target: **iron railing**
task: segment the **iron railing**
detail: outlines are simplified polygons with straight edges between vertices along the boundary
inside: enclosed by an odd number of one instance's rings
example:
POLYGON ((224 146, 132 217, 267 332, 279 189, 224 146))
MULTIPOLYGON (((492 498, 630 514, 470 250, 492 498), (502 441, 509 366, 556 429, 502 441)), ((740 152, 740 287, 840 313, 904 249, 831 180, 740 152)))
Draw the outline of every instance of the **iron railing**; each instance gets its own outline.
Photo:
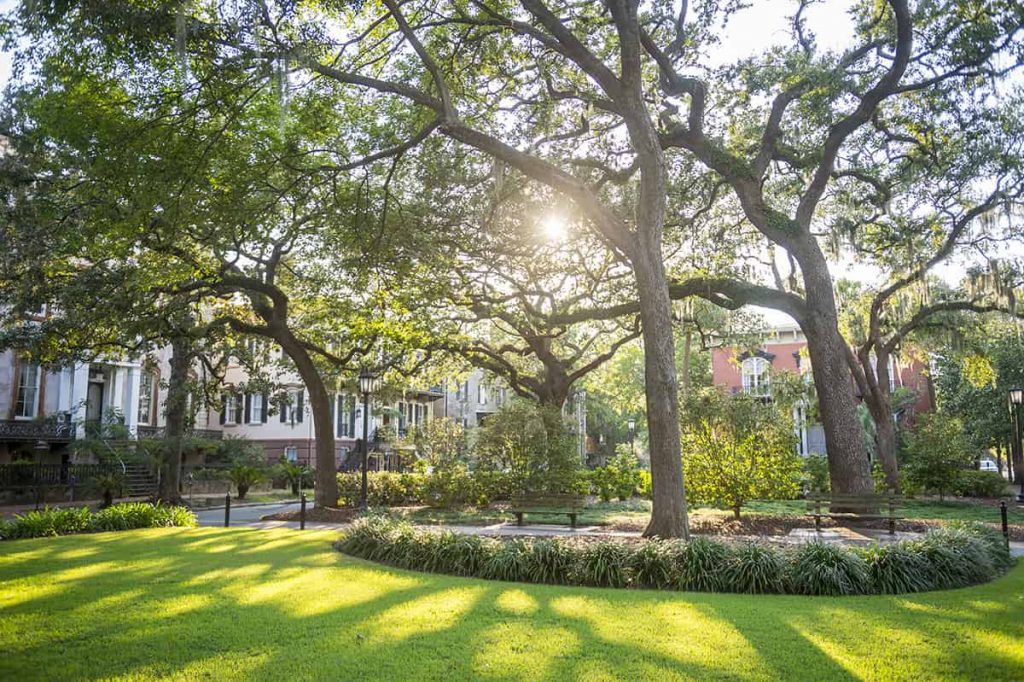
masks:
POLYGON ((0 464, 0 490, 33 489, 83 485, 98 475, 123 472, 122 464, 52 464, 30 463, 12 463, 10 464, 0 464))
MULTIPOLYGON (((141 425, 137 427, 137 433, 139 438, 154 439, 164 439, 166 431, 165 427, 149 426, 141 425)), ((186 437, 198 438, 212 440, 221 440, 223 435, 221 431, 209 429, 186 429, 185 434, 186 437)))
POLYGON ((73 424, 67 421, 48 420, 44 421, 28 420, 0 420, 0 441, 29 441, 60 442, 73 440, 75 433, 75 428, 73 424))

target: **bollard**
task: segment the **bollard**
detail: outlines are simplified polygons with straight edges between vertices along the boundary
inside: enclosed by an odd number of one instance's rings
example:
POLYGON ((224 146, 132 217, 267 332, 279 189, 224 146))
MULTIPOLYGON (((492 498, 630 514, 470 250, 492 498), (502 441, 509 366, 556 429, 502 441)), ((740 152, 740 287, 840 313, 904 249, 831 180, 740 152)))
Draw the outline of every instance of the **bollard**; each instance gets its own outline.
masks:
POLYGON ((1009 548, 1009 538, 1008 521, 1006 501, 1002 500, 1000 503, 1000 508, 1002 532, 1008 550, 1009 548))
POLYGON ((224 527, 229 527, 230 523, 230 514, 231 498, 230 493, 225 495, 225 514, 224 527))
POLYGON ((300 501, 300 530, 304 530, 306 521, 306 509, 307 499, 305 493, 302 493, 300 501))

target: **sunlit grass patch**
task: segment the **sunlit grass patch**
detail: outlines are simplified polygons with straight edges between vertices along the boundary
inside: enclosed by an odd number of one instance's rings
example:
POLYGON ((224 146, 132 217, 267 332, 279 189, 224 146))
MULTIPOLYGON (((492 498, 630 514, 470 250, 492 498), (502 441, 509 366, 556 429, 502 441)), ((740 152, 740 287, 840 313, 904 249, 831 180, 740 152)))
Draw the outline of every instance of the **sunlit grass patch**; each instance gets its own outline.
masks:
POLYGON ((816 597, 667 593, 518 584, 411 573, 345 557, 330 547, 337 533, 324 531, 205 529, 167 529, 20 541, 0 546, 0 679, 267 679, 451 680, 732 679, 1018 679, 1024 662, 1024 566, 1001 579, 975 588, 892 597, 816 597))

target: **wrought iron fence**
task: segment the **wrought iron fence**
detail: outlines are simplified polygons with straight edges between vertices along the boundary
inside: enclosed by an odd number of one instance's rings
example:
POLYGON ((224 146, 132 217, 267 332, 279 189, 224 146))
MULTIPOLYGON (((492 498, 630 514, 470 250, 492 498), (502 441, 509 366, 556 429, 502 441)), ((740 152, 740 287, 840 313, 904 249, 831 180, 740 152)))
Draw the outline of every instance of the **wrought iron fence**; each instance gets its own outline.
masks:
POLYGON ((0 464, 0 490, 32 489, 84 485, 99 475, 111 473, 123 473, 123 467, 119 464, 52 464, 30 463, 13 463, 9 464, 0 464))

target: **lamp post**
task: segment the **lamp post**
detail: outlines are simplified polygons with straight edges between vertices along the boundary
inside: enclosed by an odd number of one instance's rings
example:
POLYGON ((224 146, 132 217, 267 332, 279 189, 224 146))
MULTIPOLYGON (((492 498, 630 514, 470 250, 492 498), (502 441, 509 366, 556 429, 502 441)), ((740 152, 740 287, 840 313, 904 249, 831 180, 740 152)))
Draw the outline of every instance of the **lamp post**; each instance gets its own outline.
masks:
POLYGON ((631 455, 635 455, 634 439, 635 435, 636 422, 635 418, 629 418, 627 423, 629 434, 629 438, 631 450, 631 455))
POLYGON ((1008 393, 1011 414, 1014 426, 1014 439, 1011 454, 1014 458, 1014 467, 1015 473, 1020 481, 1020 490, 1017 497, 1018 504, 1024 504, 1024 472, 1019 471, 1022 459, 1021 453, 1022 441, 1020 412, 1024 403, 1024 388, 1011 388, 1008 393))
POLYGON ((360 371, 358 378, 359 387, 363 400, 363 440, 361 470, 362 476, 361 487, 360 510, 367 510, 368 482, 368 437, 369 415, 369 397, 375 386, 376 377, 365 365, 360 371))

